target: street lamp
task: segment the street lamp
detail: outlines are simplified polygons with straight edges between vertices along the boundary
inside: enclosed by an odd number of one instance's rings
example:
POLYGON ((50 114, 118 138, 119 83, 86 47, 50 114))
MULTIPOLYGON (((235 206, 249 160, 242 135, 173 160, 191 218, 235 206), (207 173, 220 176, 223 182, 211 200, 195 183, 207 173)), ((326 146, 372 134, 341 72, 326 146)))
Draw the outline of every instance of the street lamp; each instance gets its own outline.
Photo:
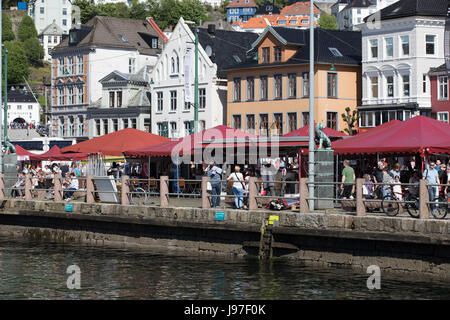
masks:
POLYGON ((195 22, 191 21, 185 21, 186 24, 191 25, 195 25, 195 74, 194 95, 194 129, 193 133, 197 133, 198 131, 198 110, 199 104, 198 83, 198 46, 199 42, 198 37, 198 26, 195 22))
POLYGON ((315 96, 314 89, 314 0, 310 0, 310 75, 309 110, 309 165, 308 169, 309 175, 309 207, 310 211, 314 211, 314 200, 311 199, 314 198, 314 180, 315 173, 314 152, 315 148, 314 133, 314 100, 315 96))

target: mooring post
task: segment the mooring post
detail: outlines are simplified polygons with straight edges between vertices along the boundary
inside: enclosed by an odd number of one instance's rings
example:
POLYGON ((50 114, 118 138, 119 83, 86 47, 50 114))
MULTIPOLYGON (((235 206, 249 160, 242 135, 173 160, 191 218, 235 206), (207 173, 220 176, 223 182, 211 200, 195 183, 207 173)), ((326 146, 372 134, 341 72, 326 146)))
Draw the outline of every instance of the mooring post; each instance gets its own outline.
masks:
POLYGON ((299 189, 300 193, 300 213, 306 213, 310 212, 309 208, 309 204, 307 199, 309 196, 309 191, 307 183, 310 180, 307 178, 301 178, 299 183, 300 183, 299 189))
POLYGON ((169 189, 169 185, 168 176, 161 176, 160 179, 160 207, 168 207, 169 205, 168 197, 169 189))
POLYGON ((426 202, 429 202, 428 181, 425 179, 421 179, 419 182, 419 215, 420 219, 428 219, 430 215, 428 203, 426 202))
POLYGON ((257 181, 256 177, 251 177, 249 178, 248 197, 248 209, 251 210, 256 210, 258 209, 257 198, 256 200, 257 192, 258 192, 256 183, 257 181))
POLYGON ((0 200, 6 199, 5 198, 5 189, 4 178, 4 174, 0 174, 0 200))
POLYGON ((62 193, 61 177, 61 173, 56 173, 54 176, 54 201, 61 201, 63 200, 62 193))
POLYGON ((365 180, 366 179, 358 178, 356 180, 356 215, 359 216, 365 216, 366 214, 365 205, 363 199, 363 184, 365 180))
POLYGON ((25 177, 25 200, 30 201, 32 200, 32 187, 31 174, 26 174, 25 177))
POLYGON ((122 175, 121 180, 121 204, 124 205, 128 205, 130 204, 129 197, 129 191, 130 193, 129 186, 129 176, 127 175, 122 175))
POLYGON ((202 209, 206 209, 211 207, 211 204, 208 195, 207 187, 209 180, 210 182, 210 177, 206 176, 204 176, 202 177, 201 188, 202 207, 202 209))
POLYGON ((93 176, 91 175, 87 175, 86 180, 86 203, 93 204, 91 203, 95 203, 94 191, 93 176))

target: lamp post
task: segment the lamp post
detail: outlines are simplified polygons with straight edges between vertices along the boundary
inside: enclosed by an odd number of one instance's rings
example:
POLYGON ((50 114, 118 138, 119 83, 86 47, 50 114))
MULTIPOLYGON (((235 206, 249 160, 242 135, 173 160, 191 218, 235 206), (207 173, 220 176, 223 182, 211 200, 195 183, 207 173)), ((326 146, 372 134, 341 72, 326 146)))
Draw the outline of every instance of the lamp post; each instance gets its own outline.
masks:
MULTIPOLYGON (((313 199, 314 195, 314 178, 315 174, 314 169, 315 165, 314 160, 315 143, 314 138, 314 100, 315 96, 314 89, 314 0, 310 0, 310 75, 309 110, 309 171, 309 198, 313 199)), ((314 200, 308 200, 310 211, 314 211, 314 200)))
POLYGON ((8 50, 5 46, 5 62, 4 71, 5 77, 4 82, 5 80, 4 87, 4 108, 3 112, 4 120, 3 124, 4 126, 4 145, 6 149, 7 137, 7 91, 7 87, 8 79, 7 72, 8 54, 8 50))
MULTIPOLYGON (((0 174, 3 173, 3 156, 2 139, 1 134, 2 132, 1 127, 2 121, 1 116, 2 118, 2 113, 0 109, 0 174)), ((0 42, 2 38, 2 14, 0 14, 0 42)), ((1 78, 2 66, 2 54, 0 54, 0 76, 1 78)), ((0 85, 0 103, 1 103, 2 91, 0 85)), ((2 1, 0 0, 0 8, 2 8, 2 1)))
POLYGON ((194 91, 194 129, 193 133, 197 133, 198 131, 198 115, 199 103, 198 82, 198 44, 199 46, 198 31, 199 31, 198 26, 195 22, 191 21, 185 21, 186 25, 187 24, 195 25, 195 65, 194 63, 195 69, 194 91))

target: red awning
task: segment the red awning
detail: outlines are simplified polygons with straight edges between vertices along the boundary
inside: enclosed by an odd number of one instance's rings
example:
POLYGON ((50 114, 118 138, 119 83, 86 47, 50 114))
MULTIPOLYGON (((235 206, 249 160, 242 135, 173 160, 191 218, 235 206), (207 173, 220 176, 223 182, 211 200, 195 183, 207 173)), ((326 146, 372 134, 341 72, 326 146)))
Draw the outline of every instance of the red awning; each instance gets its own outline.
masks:
POLYGON ((156 145, 170 141, 170 139, 136 129, 127 128, 105 135, 101 136, 61 149, 61 152, 65 153, 69 152, 96 153, 100 153, 107 155, 119 156, 126 151, 156 145))
POLYGON ((130 156, 171 156, 172 154, 180 156, 194 153, 194 148, 198 148, 203 144, 210 145, 209 140, 213 146, 215 140, 252 138, 256 138, 256 135, 240 131, 240 130, 230 128, 223 125, 220 125, 213 128, 194 134, 188 136, 175 141, 168 142, 157 145, 145 147, 133 150, 129 150, 125 152, 125 155, 130 156))
MULTIPOLYGON (((308 125, 286 134, 282 137, 288 137, 305 136, 305 137, 309 136, 309 125, 308 125)), ((323 131, 327 136, 331 138, 334 137, 341 137, 348 136, 347 134, 325 127, 323 131)))
POLYGON ((88 155, 85 153, 64 153, 66 154, 61 153, 61 149, 57 146, 56 145, 51 148, 51 149, 44 153, 40 155, 33 156, 30 160, 49 161, 68 161, 83 160, 88 158, 88 155))
POLYGON ((420 153, 424 151, 450 154, 450 124, 435 120, 431 118, 423 116, 417 116, 405 121, 394 120, 372 129, 368 131, 346 139, 338 141, 332 143, 332 149, 338 154, 364 154, 387 153, 420 153))

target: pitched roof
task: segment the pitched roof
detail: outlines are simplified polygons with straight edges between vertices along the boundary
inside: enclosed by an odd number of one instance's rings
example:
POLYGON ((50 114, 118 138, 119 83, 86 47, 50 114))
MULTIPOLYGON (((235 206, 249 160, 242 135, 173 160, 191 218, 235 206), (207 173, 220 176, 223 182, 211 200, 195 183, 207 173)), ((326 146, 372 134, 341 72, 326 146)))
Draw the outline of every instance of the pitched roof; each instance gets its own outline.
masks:
POLYGON ((272 1, 267 1, 257 9, 255 14, 258 15, 274 14, 280 14, 280 9, 274 5, 272 1))
POLYGON ((33 103, 37 102, 33 95, 30 93, 26 91, 20 90, 11 90, 7 92, 9 93, 8 94, 7 98, 8 102, 33 102, 33 103))
MULTIPOLYGON (((361 48, 362 43, 360 31, 352 31, 330 30, 316 28, 314 33, 315 57, 315 62, 319 63, 323 63, 351 65, 360 65, 362 57, 361 48), (335 56, 329 48, 336 48, 343 56, 335 56)), ((267 32, 275 32, 278 36, 285 40, 286 43, 296 44, 300 47, 295 54, 286 62, 277 62, 264 64, 260 64, 250 57, 244 62, 227 69, 228 70, 250 68, 258 66, 299 65, 309 63, 309 45, 310 30, 275 27, 268 27, 267 32)), ((264 34, 259 37, 262 40, 264 34)), ((254 43, 255 47, 259 44, 254 43)))
POLYGON ((447 12, 448 4, 448 0, 401 0, 365 18, 364 21, 368 21, 371 17, 379 12, 381 20, 385 20, 408 17, 415 16, 445 17, 447 12))
MULTIPOLYGON (((96 16, 90 20, 81 28, 82 38, 75 46, 78 47, 87 47, 94 46, 120 48, 134 49, 138 50, 141 54, 155 55, 160 53, 161 49, 151 49, 150 37, 162 38, 152 25, 146 20, 138 20, 122 18, 96 16)), ((69 37, 66 37, 59 45, 54 48, 54 52, 74 46, 69 44, 69 37)))
POLYGON ((64 33, 63 29, 56 24, 54 19, 53 23, 49 24, 39 35, 61 35, 64 33))
POLYGON ((221 30, 215 30, 214 34, 208 33, 208 29, 203 28, 199 28, 199 42, 204 50, 208 46, 213 50, 210 58, 217 66, 217 76, 220 78, 226 78, 226 74, 222 71, 240 62, 246 60, 246 52, 250 49, 253 42, 258 38, 258 34, 250 32, 244 32, 221 30))
POLYGON ((232 8, 249 7, 258 7, 254 1, 255 0, 230 0, 230 3, 228 4, 226 8, 232 8))
POLYGON ((236 22, 232 25, 239 25, 243 29, 251 29, 264 28, 268 26, 277 27, 309 27, 309 17, 290 17, 278 14, 272 15, 263 15, 259 17, 254 17, 250 19, 246 22, 236 22), (304 20, 308 20, 305 23, 304 20))
POLYGON ((352 8, 366 8, 370 6, 376 5, 376 1, 370 0, 352 0, 344 9, 344 10, 352 8))
POLYGON ((446 75, 448 73, 447 68, 445 63, 438 67, 432 68, 431 67, 428 74, 432 76, 439 75, 446 75))
MULTIPOLYGON (((290 5, 286 6, 281 10, 281 14, 284 15, 309 15, 310 11, 310 3, 308 2, 297 2, 290 5)), ((318 14, 320 13, 320 9, 315 5, 314 6, 314 14, 318 14)))

